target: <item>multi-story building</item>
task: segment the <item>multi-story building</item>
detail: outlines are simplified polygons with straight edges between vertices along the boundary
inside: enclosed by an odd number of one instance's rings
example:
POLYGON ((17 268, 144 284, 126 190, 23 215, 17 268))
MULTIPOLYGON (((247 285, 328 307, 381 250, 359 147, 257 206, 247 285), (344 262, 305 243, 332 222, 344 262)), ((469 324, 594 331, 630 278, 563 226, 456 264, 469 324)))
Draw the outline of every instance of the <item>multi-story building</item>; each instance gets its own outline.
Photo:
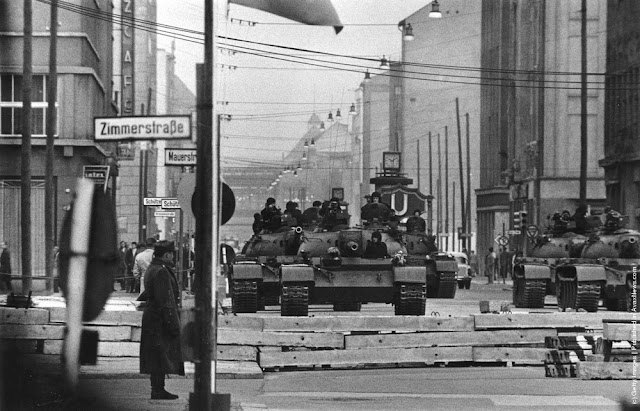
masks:
MULTIPOLYGON (((546 215, 566 209, 573 213, 579 202, 581 99, 580 83, 581 61, 581 7, 579 1, 551 2, 540 0, 517 0, 505 1, 483 0, 482 5, 482 62, 480 157, 480 188, 476 190, 478 206, 478 249, 483 255, 497 236, 513 227, 513 211, 524 210, 528 212, 528 222, 541 226, 546 225, 546 215)), ((591 207, 601 207, 605 200, 605 189, 602 169, 597 165, 604 152, 604 93, 595 86, 588 91, 588 128, 587 201, 591 207)), ((606 2, 589 2, 587 18, 587 72, 604 72, 606 31, 606 2)), ((522 235, 511 238, 511 248, 522 248, 524 244, 522 235)))
MULTIPOLYGON (((86 14, 59 9, 57 70, 58 76, 56 103, 56 127, 54 147, 55 233, 59 232, 62 220, 77 179, 83 175, 83 166, 114 164, 108 160, 115 147, 97 144, 93 135, 93 117, 115 115, 116 107, 112 100, 112 22, 92 18, 86 14)), ((21 274, 21 219, 20 196, 22 130, 21 126, 23 54, 23 6, 21 2, 5 1, 0 3, 0 105, 0 238, 9 242, 14 274, 21 274)), ((49 48, 50 5, 33 2, 33 63, 31 181, 31 212, 32 274, 39 277, 45 274, 44 196, 45 156, 45 135, 49 48)), ((111 5, 108 1, 80 1, 81 6, 96 12, 111 13, 111 5)), ((44 282, 33 281, 32 290, 44 289, 44 282)), ((112 169, 112 176, 118 172, 112 169)))
MULTIPOLYGON (((397 73, 402 80, 393 87, 391 110, 400 110, 402 121, 397 128, 400 150, 403 154, 402 163, 403 172, 414 181, 415 185, 422 193, 434 195, 434 216, 440 215, 440 225, 435 220, 432 226, 447 237, 441 239, 442 247, 448 250, 459 249, 460 244, 454 237, 462 226, 458 139, 462 139, 462 161, 465 203, 467 209, 466 195, 468 191, 466 150, 467 132, 467 113, 470 148, 470 187, 473 192, 479 185, 480 158, 477 154, 480 146, 480 88, 477 69, 480 65, 480 51, 481 3, 477 1, 449 0, 440 4, 442 18, 429 18, 429 12, 433 9, 430 4, 404 19, 399 28, 411 26, 414 37, 412 41, 402 40, 401 68, 397 73), (438 134, 440 138, 442 168, 438 174, 438 134), (460 136, 458 132, 456 112, 456 98, 459 106, 460 136), (441 182, 440 199, 437 198, 437 180, 441 182), (448 156, 448 171, 444 168, 448 156), (430 176, 429 163, 432 164, 430 176)), ((476 207, 475 195, 470 195, 471 227, 465 226, 467 233, 474 233, 476 229, 475 211, 476 207)), ((476 237, 472 235, 470 243, 475 243, 476 237)), ((406 32, 402 31, 397 36, 402 36, 406 32)), ((394 115, 390 121, 392 129, 394 115)))
MULTIPOLYGON (((118 102, 119 115, 125 116, 140 115, 155 115, 157 110, 156 97, 157 88, 156 81, 156 35, 153 31, 137 29, 128 22, 133 18, 152 22, 156 21, 156 2, 152 0, 145 1, 127 0, 113 0, 114 19, 113 30, 114 51, 113 68, 114 100, 118 102)), ((146 142, 132 143, 125 142, 118 145, 118 157, 119 173, 117 184, 116 206, 120 239, 127 242, 140 241, 158 234, 152 208, 142 206, 142 198, 155 196, 158 148, 146 142)))
POLYGON ((639 45, 640 31, 637 22, 640 17, 640 3, 629 0, 607 3, 607 53, 605 104, 604 158, 599 162, 605 171, 606 197, 612 207, 628 217, 629 226, 638 229, 640 225, 640 125, 639 117, 640 109, 640 56, 637 52, 639 45))

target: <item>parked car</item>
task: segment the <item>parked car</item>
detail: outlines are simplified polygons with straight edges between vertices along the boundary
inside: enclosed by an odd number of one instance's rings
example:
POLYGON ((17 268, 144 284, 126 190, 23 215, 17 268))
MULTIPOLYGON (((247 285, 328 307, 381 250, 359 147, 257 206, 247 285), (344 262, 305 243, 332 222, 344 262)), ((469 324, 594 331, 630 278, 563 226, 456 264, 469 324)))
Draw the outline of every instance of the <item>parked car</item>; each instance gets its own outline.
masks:
POLYGON ((458 272, 456 276, 456 279, 459 289, 470 289, 472 275, 471 268, 469 264, 467 255, 465 253, 453 251, 454 252, 447 252, 452 255, 456 261, 458 265, 458 272))

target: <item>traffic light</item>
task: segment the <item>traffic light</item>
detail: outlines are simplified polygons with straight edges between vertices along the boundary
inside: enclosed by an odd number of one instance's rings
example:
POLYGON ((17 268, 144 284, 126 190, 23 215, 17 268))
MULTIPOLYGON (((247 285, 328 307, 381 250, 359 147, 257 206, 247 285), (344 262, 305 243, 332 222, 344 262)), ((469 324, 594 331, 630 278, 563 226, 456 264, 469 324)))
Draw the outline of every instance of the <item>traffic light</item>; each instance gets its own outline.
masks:
POLYGON ((518 212, 514 212, 514 229, 519 230, 522 228, 522 222, 521 211, 516 211, 518 212))
POLYGON ((527 211, 523 211, 525 210, 521 211, 520 210, 520 215, 521 225, 522 229, 526 229, 527 225, 528 225, 527 218, 527 211))

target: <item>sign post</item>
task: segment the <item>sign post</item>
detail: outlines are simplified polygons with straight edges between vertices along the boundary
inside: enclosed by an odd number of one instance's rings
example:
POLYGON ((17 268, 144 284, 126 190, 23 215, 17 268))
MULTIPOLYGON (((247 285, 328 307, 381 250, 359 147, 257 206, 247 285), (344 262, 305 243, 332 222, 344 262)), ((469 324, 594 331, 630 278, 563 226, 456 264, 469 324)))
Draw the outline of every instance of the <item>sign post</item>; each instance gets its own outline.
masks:
POLYGON ((106 192, 107 186, 107 182, 109 178, 110 166, 100 165, 84 165, 83 168, 83 177, 87 179, 92 181, 95 185, 102 185, 104 192, 106 192))

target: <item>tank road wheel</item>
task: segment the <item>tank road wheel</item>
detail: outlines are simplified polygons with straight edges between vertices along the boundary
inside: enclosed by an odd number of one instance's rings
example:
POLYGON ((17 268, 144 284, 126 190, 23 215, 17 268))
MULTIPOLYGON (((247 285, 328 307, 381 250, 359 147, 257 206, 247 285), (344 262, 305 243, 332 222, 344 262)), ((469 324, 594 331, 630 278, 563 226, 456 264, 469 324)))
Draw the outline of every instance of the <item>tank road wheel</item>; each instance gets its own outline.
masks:
POLYGON ((565 280, 558 278, 556 285, 557 289, 557 293, 558 307, 564 311, 568 308, 575 309, 576 305, 577 289, 577 281, 573 278, 565 280))
POLYGON ((402 283, 397 285, 396 286, 396 291, 394 301, 394 307, 395 315, 414 315, 421 316, 425 314, 426 292, 426 284, 410 284, 402 283))
POLYGON ((522 302, 524 307, 531 308, 544 308, 544 302, 546 291, 546 281, 542 280, 528 280, 524 280, 523 298, 522 302))
POLYGON ((524 297, 525 279, 520 275, 516 275, 513 284, 513 303, 515 307, 520 308, 525 308, 524 301, 524 297))
POLYGON ((576 309, 582 308, 589 312, 598 312, 598 304, 600 296, 600 291, 601 287, 599 282, 580 282, 577 286, 576 309))
POLYGON ((282 285, 281 306, 281 316, 308 316, 309 290, 309 286, 297 285, 282 285))
POLYGON ((439 273, 440 279, 439 277, 438 292, 437 298, 454 298, 456 293, 456 285, 457 281, 455 277, 455 273, 445 273, 439 273))
POLYGON ((334 303, 333 304, 333 311, 338 312, 361 311, 362 302, 336 302, 334 303))
POLYGON ((234 313, 256 313, 258 306, 258 295, 257 284, 255 281, 237 280, 233 282, 232 305, 232 309, 234 313))

